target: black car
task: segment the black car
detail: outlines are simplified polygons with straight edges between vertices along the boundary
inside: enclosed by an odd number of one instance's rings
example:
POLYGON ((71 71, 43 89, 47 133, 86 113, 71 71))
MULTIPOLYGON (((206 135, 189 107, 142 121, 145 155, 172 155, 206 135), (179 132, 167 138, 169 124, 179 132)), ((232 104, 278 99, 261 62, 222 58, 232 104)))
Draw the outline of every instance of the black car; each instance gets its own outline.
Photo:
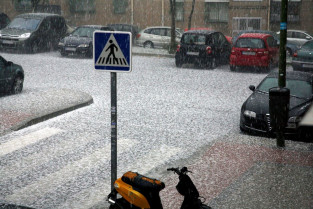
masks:
POLYGON ((134 41, 136 37, 139 32, 139 30, 138 26, 129 24, 108 24, 107 26, 111 27, 112 28, 116 31, 120 31, 131 32, 132 34, 132 41, 134 44, 134 41))
POLYGON ((309 71, 313 72, 313 40, 311 40, 302 45, 302 46, 299 50, 295 52, 292 58, 292 66, 294 71, 309 71))
POLYGON ((10 20, 8 16, 4 13, 0 13, 0 31, 3 27, 4 28, 9 24, 10 20))
POLYGON ((23 88, 24 74, 23 68, 19 65, 18 65, 6 60, 1 56, 0 57, 0 92, 3 93, 11 93, 15 94, 21 92, 23 88))
POLYGON ((191 30, 183 33, 180 43, 177 48, 177 51, 175 55, 175 62, 177 67, 181 67, 184 63, 192 63, 198 65, 202 67, 216 68, 218 64, 225 63, 229 63, 229 58, 231 51, 231 44, 227 40, 225 36, 220 32, 205 30, 191 30))
POLYGON ((73 55, 81 55, 89 57, 93 57, 93 35, 94 31, 98 30, 105 31, 114 31, 114 29, 110 27, 106 26, 98 25, 85 25, 77 27, 72 33, 71 33, 60 41, 58 44, 58 49, 60 52, 62 56, 73 55))
MULTIPOLYGON (((273 130, 271 126, 269 110, 269 89, 278 86, 278 73, 279 72, 275 71, 266 76, 257 87, 253 86, 249 87, 253 92, 249 97, 243 104, 241 109, 240 122, 240 129, 244 132, 248 132, 264 134, 269 136, 273 135, 273 130)), ((313 99, 313 74, 304 72, 297 72, 291 71, 286 73, 286 86, 290 91, 290 98, 289 115, 288 124, 285 130, 286 134, 300 134, 301 130, 298 126, 302 118, 312 103, 313 99)))
POLYGON ((12 20, 5 28, 0 31, 0 48, 7 49, 14 49, 29 52, 36 53, 42 50, 47 50, 56 49, 57 45, 61 38, 65 36, 67 32, 67 26, 64 17, 56 14, 44 13, 28 13, 19 15, 12 20))

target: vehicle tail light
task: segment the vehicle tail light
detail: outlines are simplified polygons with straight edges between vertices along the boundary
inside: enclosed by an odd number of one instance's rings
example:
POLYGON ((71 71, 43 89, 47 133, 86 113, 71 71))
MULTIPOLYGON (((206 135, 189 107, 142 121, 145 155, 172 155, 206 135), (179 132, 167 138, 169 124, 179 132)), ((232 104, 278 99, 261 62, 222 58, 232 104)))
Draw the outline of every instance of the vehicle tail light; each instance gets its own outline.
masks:
POLYGON ((296 51, 293 55, 293 57, 297 57, 297 53, 296 51))
POLYGON ((209 45, 206 49, 207 54, 211 54, 212 53, 212 49, 209 45))
POLYGON ((269 51, 264 51, 264 53, 263 51, 264 55, 268 55, 269 53, 269 51))
POLYGON ((179 52, 180 50, 180 45, 177 45, 177 47, 176 51, 179 52))
POLYGON ((139 32, 136 36, 137 39, 139 39, 141 35, 139 32))
POLYGON ((236 53, 235 49, 232 49, 231 52, 231 54, 235 55, 236 53))

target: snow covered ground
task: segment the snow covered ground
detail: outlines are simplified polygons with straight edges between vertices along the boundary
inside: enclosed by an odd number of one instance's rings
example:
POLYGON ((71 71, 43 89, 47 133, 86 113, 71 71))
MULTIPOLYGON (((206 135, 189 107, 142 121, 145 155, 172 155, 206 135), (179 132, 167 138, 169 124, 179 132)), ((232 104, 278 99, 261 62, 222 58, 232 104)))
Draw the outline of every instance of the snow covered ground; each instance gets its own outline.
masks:
MULTIPOLYGON (((18 143, 20 139, 29 137, 38 141, 30 146, 25 146, 14 152, 0 156, 0 186, 0 201, 12 202, 37 208, 88 208, 100 204, 106 197, 110 190, 110 73, 94 71, 92 59, 68 58, 61 57, 58 52, 51 52, 33 55, 2 53, 5 58, 23 66, 25 73, 24 92, 36 91, 48 88, 61 88, 79 90, 90 94, 94 100, 94 104, 68 113, 50 120, 1 137, 0 143, 14 141, 18 143)), ((190 66, 177 69, 173 58, 150 57, 133 55, 133 72, 117 74, 118 132, 118 176, 127 171, 132 170, 145 174, 156 168, 165 168, 169 165, 174 166, 177 160, 187 159, 216 139, 231 133, 239 133, 239 116, 241 105, 251 92, 247 87, 252 84, 257 85, 266 74, 253 72, 231 72, 227 65, 211 70, 197 69, 190 66)))

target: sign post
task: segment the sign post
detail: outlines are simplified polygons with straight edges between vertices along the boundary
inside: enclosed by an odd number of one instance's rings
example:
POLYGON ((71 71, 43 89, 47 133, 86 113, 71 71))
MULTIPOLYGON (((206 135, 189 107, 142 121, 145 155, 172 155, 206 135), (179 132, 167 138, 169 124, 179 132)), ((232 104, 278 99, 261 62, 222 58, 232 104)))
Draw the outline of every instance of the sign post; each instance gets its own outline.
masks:
POLYGON ((111 190, 115 189, 114 188, 114 183, 117 178, 117 76, 116 72, 131 72, 132 59, 131 54, 131 39, 132 41, 131 33, 127 32, 98 31, 94 31, 93 42, 94 47, 93 56, 94 68, 98 71, 103 71, 110 72, 111 80, 111 190))

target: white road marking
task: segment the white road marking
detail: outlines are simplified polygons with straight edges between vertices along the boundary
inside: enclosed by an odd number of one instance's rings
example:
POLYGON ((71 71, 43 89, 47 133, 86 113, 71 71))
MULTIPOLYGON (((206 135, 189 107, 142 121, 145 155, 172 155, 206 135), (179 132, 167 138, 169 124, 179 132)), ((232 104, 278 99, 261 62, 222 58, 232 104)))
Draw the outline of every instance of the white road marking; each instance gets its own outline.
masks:
POLYGON ((21 159, 17 159, 15 163, 11 164, 7 167, 2 167, 0 177, 1 175, 0 182, 8 182, 9 179, 13 179, 22 174, 31 170, 35 167, 48 163, 51 159, 60 157, 65 155, 73 150, 79 149, 79 147, 83 147, 94 139, 99 138, 99 135, 94 135, 90 136, 90 133, 82 136, 78 137, 73 140, 63 140, 59 143, 52 149, 47 149, 40 151, 42 152, 32 154, 26 157, 21 159))
MULTIPOLYGON (((110 182, 110 178, 106 183, 104 182, 99 183, 95 186, 85 189, 78 193, 73 197, 69 199, 62 205, 58 208, 75 208, 79 209, 90 208, 97 205, 105 200, 110 191, 111 187, 110 182)), ((176 147, 171 147, 166 145, 162 145, 161 147, 156 150, 151 151, 147 155, 143 157, 137 158, 138 160, 134 161, 134 164, 126 167, 121 175, 125 172, 131 170, 142 174, 146 173, 155 167, 164 163, 170 159, 174 155, 178 154, 181 149, 176 147)), ((155 178, 152 175, 151 178, 155 178)))
MULTIPOLYGON (((8 201, 21 201, 25 203, 30 203, 50 192, 52 192, 58 187, 68 181, 75 179, 75 177, 86 172, 90 171, 91 168, 96 168, 109 161, 111 153, 110 144, 105 147, 100 149, 85 157, 66 166, 54 173, 44 176, 37 181, 18 190, 13 191, 13 194, 6 197, 5 199, 8 201)), ((118 152, 123 152, 128 149, 138 142, 130 139, 118 139, 118 152)))
POLYGON ((60 129, 47 127, 45 128, 44 128, 26 135, 15 138, 11 140, 0 145, 0 157, 15 151, 23 148, 32 144, 34 144, 40 141, 41 140, 62 132, 62 130, 60 129))

